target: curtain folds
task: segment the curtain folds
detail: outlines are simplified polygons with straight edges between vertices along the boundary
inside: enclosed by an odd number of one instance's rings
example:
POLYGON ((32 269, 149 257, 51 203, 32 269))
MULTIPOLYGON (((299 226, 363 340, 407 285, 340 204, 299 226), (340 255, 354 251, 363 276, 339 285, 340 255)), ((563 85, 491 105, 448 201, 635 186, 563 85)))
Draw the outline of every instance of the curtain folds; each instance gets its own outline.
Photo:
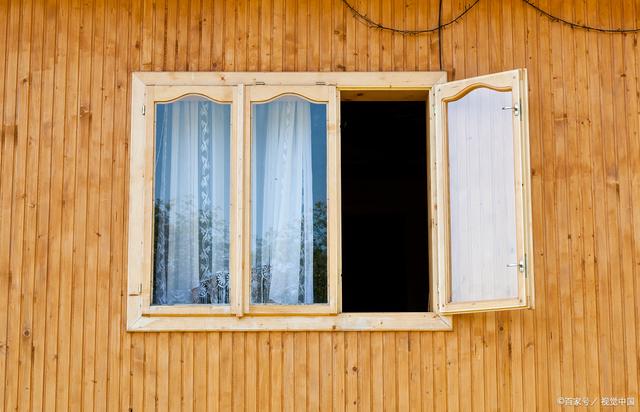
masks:
POLYGON ((228 104, 218 104, 203 98, 192 97, 170 103, 157 105, 156 126, 155 216, 154 281, 154 304, 179 304, 202 303, 229 304, 229 172, 230 108, 228 104))
POLYGON ((308 304, 314 302, 313 289, 313 197, 311 107, 309 102, 297 97, 285 97, 265 104, 255 105, 254 130, 252 150, 252 192, 252 223, 252 303, 293 304, 308 304))

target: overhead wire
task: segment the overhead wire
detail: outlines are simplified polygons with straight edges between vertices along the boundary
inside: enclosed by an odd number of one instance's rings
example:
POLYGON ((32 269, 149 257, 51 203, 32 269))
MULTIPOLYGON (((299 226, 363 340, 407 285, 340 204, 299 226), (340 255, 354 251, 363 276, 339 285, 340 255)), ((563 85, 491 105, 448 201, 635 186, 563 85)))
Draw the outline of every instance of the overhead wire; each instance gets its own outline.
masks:
POLYGON ((640 32, 640 28, 633 28, 629 29, 619 28, 605 28, 578 23, 572 22, 563 18, 556 16, 545 10, 535 4, 530 0, 521 0, 526 4, 553 21, 559 22, 569 26, 575 29, 582 29, 590 31, 600 32, 607 33, 635 33, 640 32))
MULTIPOLYGON (((344 4, 353 14, 357 18, 366 23, 369 27, 401 34, 404 35, 417 35, 430 33, 438 31, 441 40, 441 30, 458 21, 480 2, 480 0, 476 0, 464 7, 463 11, 446 23, 442 23, 442 0, 439 0, 438 23, 435 27, 423 29, 401 29, 394 27, 385 25, 372 19, 358 10, 347 0, 341 0, 344 4)), ((576 29, 581 29, 606 33, 635 33, 640 32, 640 28, 608 28, 593 26, 585 24, 573 22, 553 14, 534 4, 532 0, 522 0, 525 4, 534 9, 542 15, 553 21, 562 23, 576 29)))
MULTIPOLYGON (((348 0, 342 0, 345 6, 353 13, 355 17, 366 23, 369 27, 401 34, 406 35, 417 35, 435 32, 452 24, 463 17, 466 13, 474 7, 480 0, 475 0, 469 5, 457 16, 452 19, 448 22, 443 24, 441 22, 441 12, 439 12, 439 21, 436 27, 425 29, 400 29, 384 25, 371 19, 365 14, 363 14, 350 4, 348 0)), ((440 1, 441 6, 442 1, 440 1)))

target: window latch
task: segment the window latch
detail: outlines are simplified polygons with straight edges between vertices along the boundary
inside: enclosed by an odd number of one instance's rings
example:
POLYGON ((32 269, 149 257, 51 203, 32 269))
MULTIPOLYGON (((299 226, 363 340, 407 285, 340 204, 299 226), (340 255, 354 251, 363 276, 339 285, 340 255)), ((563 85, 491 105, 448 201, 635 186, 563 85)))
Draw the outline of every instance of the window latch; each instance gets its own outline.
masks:
POLYGON ((520 272, 525 272, 525 264, 524 260, 521 260, 517 263, 511 263, 506 265, 506 267, 510 268, 517 267, 520 272))
POLYGON ((514 106, 504 106, 503 105, 502 110, 511 110, 514 112, 514 116, 519 116, 520 113, 520 109, 519 104, 516 103, 514 106))

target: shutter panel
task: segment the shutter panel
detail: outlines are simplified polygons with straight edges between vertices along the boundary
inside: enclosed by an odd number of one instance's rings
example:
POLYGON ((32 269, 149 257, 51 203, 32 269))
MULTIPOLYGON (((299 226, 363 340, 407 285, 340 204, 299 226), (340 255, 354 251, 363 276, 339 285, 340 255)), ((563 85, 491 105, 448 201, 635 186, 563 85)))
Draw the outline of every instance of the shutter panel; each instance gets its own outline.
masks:
POLYGON ((438 311, 442 313, 457 313, 524 308, 532 306, 533 286, 530 194, 530 182, 526 70, 514 70, 505 72, 437 85, 435 91, 437 186, 437 208, 438 237, 440 242, 438 257, 438 311))

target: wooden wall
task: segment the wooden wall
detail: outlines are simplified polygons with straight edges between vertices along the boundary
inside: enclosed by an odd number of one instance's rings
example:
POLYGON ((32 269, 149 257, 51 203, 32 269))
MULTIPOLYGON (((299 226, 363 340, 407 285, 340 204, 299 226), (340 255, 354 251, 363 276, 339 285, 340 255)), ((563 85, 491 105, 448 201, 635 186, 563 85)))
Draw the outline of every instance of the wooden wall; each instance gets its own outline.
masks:
MULTIPOLYGON (((124 332, 128 139, 130 73, 137 70, 312 71, 438 70, 438 35, 404 37, 367 28, 352 17, 339 0, 138 1, 100 0, 0 0, 0 115, 2 120, 0 167, 0 410, 76 410, 203 410, 224 411, 379 410, 470 411, 559 409, 558 396, 634 396, 638 405, 640 288, 640 96, 638 35, 601 34, 572 29, 542 17, 520 0, 483 0, 458 23, 443 30, 443 66, 454 79, 519 67, 529 68, 537 307, 534 311, 455 316, 453 333, 128 333, 124 332)), ((609 27, 640 26, 640 6, 634 0, 537 0, 538 5, 570 20, 609 27)), ((438 0, 351 0, 376 20, 405 29, 436 25, 438 0)), ((443 0, 443 22, 462 11, 465 0, 443 0)))

